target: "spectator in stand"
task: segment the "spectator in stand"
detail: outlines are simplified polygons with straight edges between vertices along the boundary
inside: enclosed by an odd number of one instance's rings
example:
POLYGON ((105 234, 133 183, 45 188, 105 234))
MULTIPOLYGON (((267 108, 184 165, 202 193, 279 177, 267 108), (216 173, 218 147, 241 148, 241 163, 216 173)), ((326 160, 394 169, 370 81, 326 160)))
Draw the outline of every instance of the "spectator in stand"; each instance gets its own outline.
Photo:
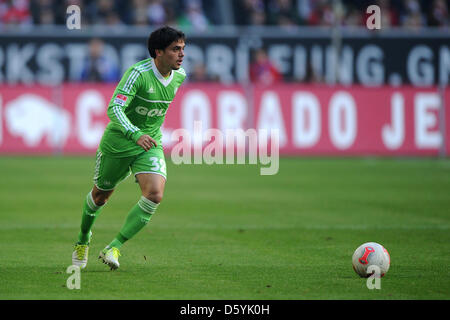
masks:
POLYGON ((314 0, 297 0, 296 10, 297 10, 299 15, 302 20, 303 21, 307 22, 310 15, 312 11, 312 1, 314 0))
POLYGON ((159 26, 169 23, 169 18, 173 21, 172 11, 168 9, 173 6, 173 1, 153 0, 133 0, 131 3, 131 7, 129 11, 127 20, 131 24, 139 26, 146 26, 150 25, 159 26))
POLYGON ((444 27, 448 27, 450 24, 449 10, 447 2, 444 0, 434 0, 429 10, 428 15, 428 24, 431 26, 444 27))
POLYGON ((358 27, 362 26, 363 20, 363 16, 360 10, 353 6, 347 6, 345 16, 343 20, 343 25, 351 27, 358 27))
POLYGON ((102 25, 107 24, 108 20, 111 21, 111 16, 118 11, 115 6, 115 1, 111 0, 96 0, 88 4, 86 8, 88 20, 90 24, 95 25, 102 25))
POLYGON ((265 5, 263 0, 235 0, 233 6, 237 25, 264 25, 266 22, 265 5))
POLYGON ((56 7, 53 0, 30 0, 30 11, 32 16, 33 24, 38 25, 53 25, 56 23, 56 19, 55 15, 56 7))
POLYGON ((400 18, 401 25, 408 28, 415 29, 419 28, 427 24, 425 22, 425 18, 421 12, 421 8, 420 4, 418 0, 403 0, 403 11, 400 18))
POLYGON ((167 20, 166 8, 165 7, 162 0, 150 0, 147 9, 147 15, 149 23, 150 24, 159 26, 165 24, 167 20))
POLYGON ((165 0, 166 18, 166 25, 177 25, 177 20, 176 22, 177 17, 176 15, 178 11, 177 10, 176 0, 165 0))
POLYGON ((132 0, 131 5, 130 16, 129 20, 132 25, 147 25, 148 23, 147 9, 148 1, 146 0, 132 0))
MULTIPOLYGON (((204 13, 210 24, 217 25, 222 23, 223 22, 223 18, 220 6, 218 6, 216 1, 206 0, 201 0, 204 13)), ((216 0, 219 1, 224 1, 222 0, 216 0)), ((228 0, 226 0, 230 2, 232 1, 228 0)))
POLYGON ((24 26, 27 25, 31 25, 33 21, 29 8, 29 0, 0 0, 0 25, 4 24, 13 25, 20 25, 24 26))
POLYGON ((197 0, 187 0, 183 3, 185 3, 185 9, 183 10, 184 14, 181 15, 178 19, 178 24, 182 29, 190 28, 197 31, 204 31, 209 27, 209 22, 204 13, 201 1, 197 0))
POLYGON ((333 26, 335 22, 336 18, 333 9, 332 5, 332 1, 328 0, 318 0, 313 2, 310 14, 308 18, 308 25, 317 26, 333 26))
POLYGON ((52 26, 56 24, 56 18, 53 10, 49 9, 50 8, 46 8, 42 10, 41 9, 39 16, 39 24, 43 26, 52 26))
POLYGON ((219 81, 218 77, 214 77, 209 74, 206 69, 206 66, 202 63, 196 63, 193 67, 191 72, 188 78, 187 78, 189 82, 215 82, 219 81))
POLYGON ((120 75, 118 66, 107 57, 104 53, 104 43, 101 39, 95 38, 90 41, 89 46, 89 50, 88 55, 85 60, 81 75, 81 81, 94 82, 114 82, 118 81, 120 75))
POLYGON ((407 28, 414 29, 418 29, 424 26, 424 18, 422 14, 418 12, 413 12, 406 16, 403 22, 403 26, 407 28))
POLYGON ((274 84, 282 81, 283 79, 281 74, 275 66, 270 60, 264 48, 260 48, 254 52, 254 57, 253 61, 250 66, 250 81, 253 83, 268 85, 274 84))
POLYGON ((116 11, 112 11, 108 13, 107 14, 105 18, 105 24, 109 26, 120 27, 124 26, 124 24, 119 15, 116 11))
POLYGON ((381 15, 381 27, 384 28, 395 27, 399 25, 399 16, 397 11, 394 6, 391 5, 391 1, 389 0, 378 0, 376 4, 380 7, 381 15))
POLYGON ((302 24, 301 19, 294 7, 292 0, 269 0, 268 5, 268 20, 269 24, 281 26, 297 26, 302 24))

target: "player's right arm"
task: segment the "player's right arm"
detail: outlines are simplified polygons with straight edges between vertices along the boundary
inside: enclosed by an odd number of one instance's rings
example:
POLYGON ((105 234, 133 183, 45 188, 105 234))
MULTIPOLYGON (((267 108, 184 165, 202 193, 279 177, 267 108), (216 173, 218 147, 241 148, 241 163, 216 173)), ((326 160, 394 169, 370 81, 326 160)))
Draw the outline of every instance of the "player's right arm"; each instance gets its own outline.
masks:
POLYGON ((133 67, 127 70, 115 90, 108 107, 107 114, 113 124, 114 123, 118 129, 119 128, 124 135, 147 151, 151 148, 152 144, 157 145, 155 140, 149 136, 144 134, 137 126, 133 125, 124 112, 134 98, 138 89, 143 83, 141 71, 145 69, 140 70, 133 67))

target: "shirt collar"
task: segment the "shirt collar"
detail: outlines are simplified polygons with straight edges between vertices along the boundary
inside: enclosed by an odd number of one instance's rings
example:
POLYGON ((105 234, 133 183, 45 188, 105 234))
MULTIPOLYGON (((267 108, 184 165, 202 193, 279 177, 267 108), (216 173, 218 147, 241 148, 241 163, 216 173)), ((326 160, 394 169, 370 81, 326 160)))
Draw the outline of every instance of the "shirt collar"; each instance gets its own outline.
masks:
POLYGON ((151 60, 152 68, 153 72, 157 79, 166 87, 169 85, 173 78, 174 73, 172 69, 170 75, 167 79, 162 76, 158 69, 154 60, 154 59, 151 60))

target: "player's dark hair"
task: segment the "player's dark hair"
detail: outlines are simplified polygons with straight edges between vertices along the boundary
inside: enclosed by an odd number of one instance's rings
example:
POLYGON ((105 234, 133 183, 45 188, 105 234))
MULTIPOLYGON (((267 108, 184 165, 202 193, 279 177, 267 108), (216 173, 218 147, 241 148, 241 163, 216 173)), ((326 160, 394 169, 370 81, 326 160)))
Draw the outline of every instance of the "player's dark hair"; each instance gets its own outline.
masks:
POLYGON ((152 32, 149 37, 147 42, 148 48, 149 53, 152 58, 156 58, 156 50, 165 50, 172 42, 177 41, 181 39, 185 40, 186 38, 184 32, 180 31, 168 26, 164 26, 152 32))

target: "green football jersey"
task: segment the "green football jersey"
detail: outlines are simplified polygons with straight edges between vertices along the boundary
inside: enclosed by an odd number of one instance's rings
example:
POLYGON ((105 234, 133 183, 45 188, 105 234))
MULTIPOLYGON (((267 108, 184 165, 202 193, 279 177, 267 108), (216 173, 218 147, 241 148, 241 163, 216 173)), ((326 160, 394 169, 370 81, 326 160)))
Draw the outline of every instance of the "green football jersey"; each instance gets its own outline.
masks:
POLYGON ((115 90, 108 107, 107 114, 111 121, 108 124, 101 140, 99 148, 103 153, 118 157, 125 157, 135 155, 144 151, 142 147, 138 146, 136 142, 144 133, 155 139, 160 145, 162 139, 161 126, 164 121, 168 108, 176 93, 186 76, 185 69, 173 70, 168 78, 164 78, 158 70, 153 59, 149 58, 141 61, 135 64, 127 70, 115 90))

